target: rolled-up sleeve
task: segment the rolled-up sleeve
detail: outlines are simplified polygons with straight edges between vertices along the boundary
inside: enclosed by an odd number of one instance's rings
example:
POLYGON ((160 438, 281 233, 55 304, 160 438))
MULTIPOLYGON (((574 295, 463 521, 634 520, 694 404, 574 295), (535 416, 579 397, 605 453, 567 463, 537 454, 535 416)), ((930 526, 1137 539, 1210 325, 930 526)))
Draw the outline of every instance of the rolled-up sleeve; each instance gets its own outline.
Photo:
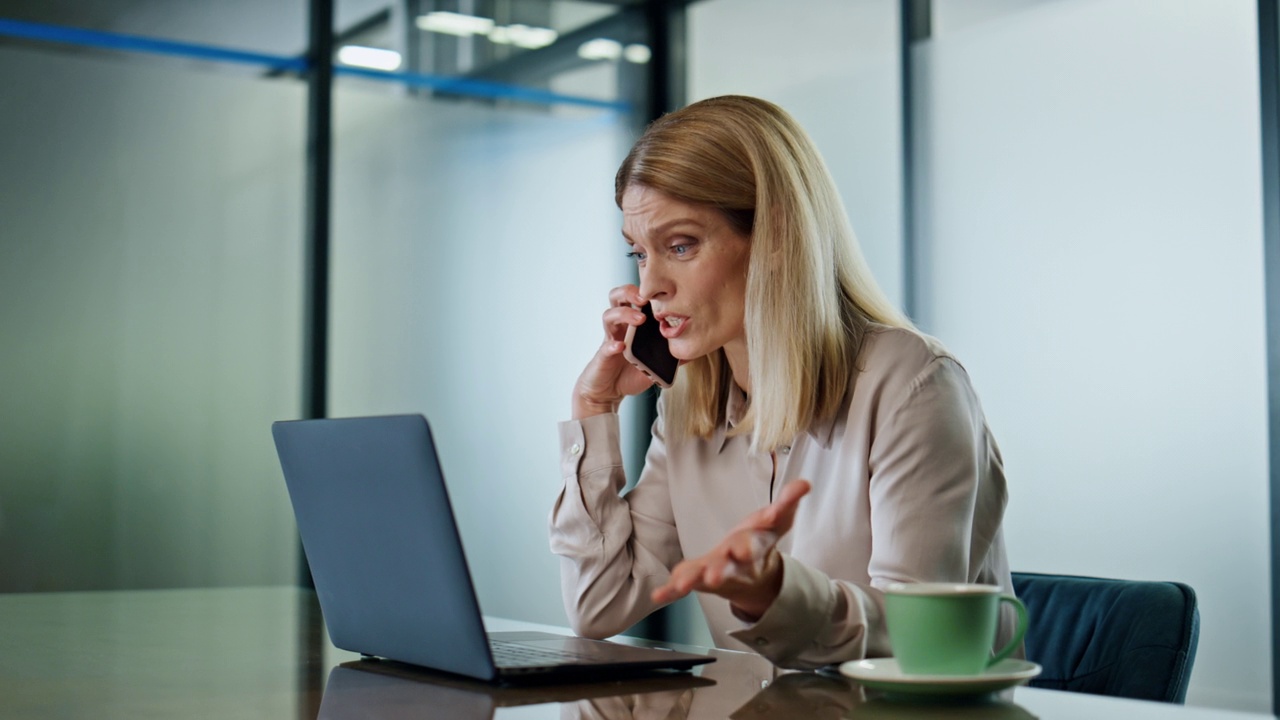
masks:
POLYGON ((561 557, 562 594, 567 614, 574 631, 586 637, 607 637, 625 630, 657 607, 650 599, 651 592, 665 582, 671 568, 681 557, 665 472, 665 451, 658 420, 642 474, 635 488, 624 496, 620 494, 626 484, 617 414, 606 414, 559 424, 563 486, 550 515, 550 550, 561 557))

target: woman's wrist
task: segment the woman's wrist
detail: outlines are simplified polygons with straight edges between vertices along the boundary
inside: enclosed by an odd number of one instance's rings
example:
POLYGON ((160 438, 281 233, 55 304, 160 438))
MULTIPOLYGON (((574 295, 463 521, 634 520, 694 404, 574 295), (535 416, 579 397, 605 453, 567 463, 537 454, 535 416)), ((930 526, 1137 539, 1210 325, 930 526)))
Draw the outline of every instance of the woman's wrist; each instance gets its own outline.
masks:
POLYGON ((597 415, 614 413, 617 409, 617 403, 613 403, 596 400, 592 400, 575 393, 572 402, 572 420, 582 420, 597 415))

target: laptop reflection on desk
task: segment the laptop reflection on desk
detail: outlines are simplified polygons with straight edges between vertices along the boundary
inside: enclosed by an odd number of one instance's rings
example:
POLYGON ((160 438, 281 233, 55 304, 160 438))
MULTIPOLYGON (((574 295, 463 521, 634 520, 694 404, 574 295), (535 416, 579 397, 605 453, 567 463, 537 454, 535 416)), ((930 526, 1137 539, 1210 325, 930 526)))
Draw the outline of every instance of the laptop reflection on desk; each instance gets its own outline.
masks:
POLYGON ((275 422, 271 429, 326 626, 334 646, 368 656, 386 658, 487 681, 507 682, 588 677, 610 678, 662 669, 686 670, 715 660, 710 656, 533 632, 486 634, 480 610, 428 423, 422 415, 275 422))
POLYGON ((317 720, 390 720, 440 717, 461 720, 490 720, 498 708, 526 706, 551 703, 562 704, 602 698, 641 696, 660 702, 666 694, 674 706, 683 695, 715 682, 687 673, 656 674, 610 683, 586 683, 508 686, 494 685, 423 670, 417 667, 394 662, 361 660, 341 664, 330 670, 317 720))

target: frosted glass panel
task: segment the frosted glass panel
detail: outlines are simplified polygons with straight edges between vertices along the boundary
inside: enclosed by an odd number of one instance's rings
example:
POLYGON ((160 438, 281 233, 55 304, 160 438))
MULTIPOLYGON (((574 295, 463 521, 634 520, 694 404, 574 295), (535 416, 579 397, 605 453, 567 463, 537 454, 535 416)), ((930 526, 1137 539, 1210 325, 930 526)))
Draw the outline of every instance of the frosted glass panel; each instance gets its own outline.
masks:
POLYGON ((533 110, 497 110, 479 104, 400 99, 340 87, 337 93, 331 414, 335 416, 409 412, 425 414, 433 429, 484 612, 539 622, 566 623, 559 592, 559 564, 548 548, 547 516, 561 484, 556 423, 568 418, 572 384, 601 341, 601 320, 610 288, 627 281, 631 271, 612 194, 613 175, 630 139, 627 121, 604 112, 572 120, 533 110))
POLYGON ((0 124, 0 398, 0 591, 17 591, 288 583, 296 580, 297 546, 292 517, 270 440, 269 421, 298 415, 299 388, 303 88, 295 82, 255 80, 15 49, 0 49, 0 83, 6 98, 0 124))
POLYGON ((856 233, 877 281, 895 303, 902 305, 902 229, 901 112, 897 2, 893 0, 809 0, 784 4, 775 0, 703 0, 688 7, 690 101, 723 94, 749 94, 776 102, 793 114, 813 138, 833 174, 856 233))
POLYGON ((1190 703, 1263 710, 1270 706, 1266 375, 1263 309, 1258 73, 1255 3, 1245 0, 1179 2, 1176 14, 1162 0, 1095 0, 1084 2, 934 1, 944 29, 919 53, 920 157, 923 317, 926 328, 946 341, 970 370, 1005 456, 1010 484, 1008 542, 1014 569, 1185 581, 1199 593, 1204 628, 1188 697, 1190 703))

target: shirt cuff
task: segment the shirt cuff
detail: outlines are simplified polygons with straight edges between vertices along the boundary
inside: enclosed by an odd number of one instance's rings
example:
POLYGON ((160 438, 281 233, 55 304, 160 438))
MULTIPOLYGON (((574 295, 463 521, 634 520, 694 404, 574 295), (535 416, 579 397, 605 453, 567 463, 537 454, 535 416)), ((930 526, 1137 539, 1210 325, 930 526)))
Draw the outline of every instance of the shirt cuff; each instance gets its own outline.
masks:
POLYGON ((616 413, 605 413, 578 420, 563 421, 559 425, 562 477, 567 478, 589 475, 599 470, 616 466, 620 455, 620 439, 619 418, 616 413))
POLYGON ((837 599, 836 593, 828 576, 795 560, 788 555, 781 554, 783 565, 783 582, 778 596, 762 616, 754 623, 729 634, 777 665, 786 666, 817 642, 830 621, 837 599))

